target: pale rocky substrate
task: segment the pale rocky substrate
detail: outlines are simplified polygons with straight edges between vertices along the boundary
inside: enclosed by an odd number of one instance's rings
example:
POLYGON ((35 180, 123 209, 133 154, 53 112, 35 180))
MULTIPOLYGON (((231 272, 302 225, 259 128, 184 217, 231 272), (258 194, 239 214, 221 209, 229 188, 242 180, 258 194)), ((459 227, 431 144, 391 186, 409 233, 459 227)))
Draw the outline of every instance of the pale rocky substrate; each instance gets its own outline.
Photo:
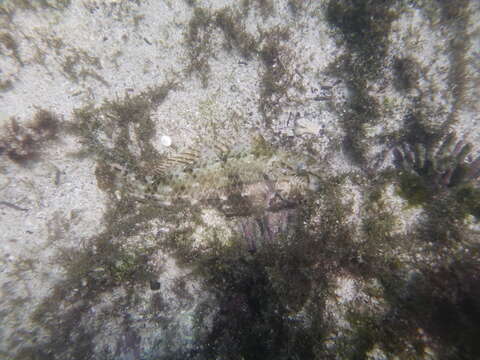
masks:
MULTIPOLYGON (((184 67, 187 55, 181 43, 192 11, 184 2, 149 1, 141 5, 94 1, 87 6, 77 0, 64 11, 44 10, 40 12, 18 11, 11 22, 2 24, 18 41, 23 67, 10 56, 2 56, 0 60, 5 78, 13 80, 14 88, 1 94, 1 122, 14 115, 24 124, 35 112, 37 107, 45 108, 71 121, 72 110, 88 103, 121 98, 126 93, 133 95, 176 76, 184 67), (79 63, 69 74, 64 67, 67 56, 78 56, 79 63), (64 44, 53 50, 47 42, 61 39, 64 44)), ((75 246, 101 230, 101 219, 106 207, 106 196, 97 187, 94 175, 95 163, 92 159, 76 160, 65 155, 80 148, 75 139, 66 137, 42 150, 42 160, 28 167, 17 166, 2 156, 2 200, 27 208, 25 212, 6 207, 1 208, 2 304, 3 311, 15 310, 5 316, 2 326, 2 351, 14 351, 8 346, 15 343, 15 329, 29 328, 28 315, 63 275, 60 268, 51 263, 56 248, 75 246), (33 259, 33 268, 17 268, 23 263, 27 264, 33 259), (24 297, 28 300, 23 304, 12 305, 24 297), (56 186, 57 171, 61 179, 56 186)), ((302 76, 300 80, 307 90, 304 94, 292 90, 292 96, 303 100, 303 104, 286 104, 273 128, 274 135, 262 127, 262 120, 257 108, 260 75, 264 69, 257 58, 244 65, 239 64, 240 56, 221 50, 221 38, 215 38, 217 52, 211 62, 210 86, 204 90, 198 79, 181 77, 181 87, 169 94, 168 98, 152 116, 157 126, 157 151, 168 152, 173 150, 161 145, 160 136, 169 135, 178 149, 188 148, 196 137, 204 139, 212 135, 205 127, 205 123, 215 123, 220 129, 221 138, 230 141, 233 133, 229 121, 236 116, 254 132, 259 131, 267 138, 278 136, 295 136, 294 143, 300 150, 305 141, 315 139, 314 147, 323 155, 322 169, 338 175, 355 169, 337 147, 343 135, 336 113, 311 99, 316 95, 310 89, 335 82, 318 72, 343 52, 331 38, 322 12, 311 5, 309 11, 321 15, 299 19, 294 26, 289 46, 294 56, 293 65, 302 76)), ((451 106, 451 97, 445 76, 445 69, 449 63, 445 49, 447 40, 441 34, 432 32, 428 24, 415 9, 394 23, 390 56, 413 56, 426 71, 419 86, 426 91, 433 88, 431 104, 436 110, 451 106), (412 48, 402 46, 402 40, 412 44, 412 48)), ((188 347, 193 328, 191 318, 196 306, 210 295, 193 282, 186 286, 192 297, 188 303, 181 303, 170 290, 162 291, 163 300, 171 306, 166 313, 171 317, 170 347, 188 347)), ((359 299, 375 308, 377 301, 364 295, 361 280, 341 276, 334 280, 338 286, 335 294, 338 299, 327 303, 327 307, 337 321, 342 322, 342 311, 359 299)), ((397 91, 390 86, 376 93, 380 100, 393 99, 392 115, 379 125, 368 130, 373 142, 379 133, 397 130, 410 103, 404 96, 399 103, 397 91)), ((398 233, 406 233, 423 210, 407 208, 392 188, 387 188, 385 200, 398 220, 398 233)), ((462 112, 455 130, 478 146, 478 108, 462 112)), ((167 255, 158 253, 156 266, 164 270, 158 277, 163 289, 171 287, 173 281, 186 275, 167 255)), ((96 341, 98 351, 104 350, 104 344, 120 344, 119 335, 123 328, 114 317, 100 326, 96 341)), ((348 183, 344 202, 351 201, 353 209, 352 222, 358 224, 363 199, 361 188, 348 183)), ((155 294, 142 287, 138 308, 130 309, 132 320, 139 322, 155 294)), ((156 333, 148 326, 140 331, 142 348, 163 347, 156 340, 165 336, 167 330, 156 333)), ((266 28, 284 24, 289 15, 283 2, 276 14, 264 22, 266 28)), ((349 95, 340 83, 334 90, 332 102, 339 114, 349 95)), ((121 289, 103 298, 92 310, 93 315, 124 295, 121 289)), ((259 15, 254 10, 247 20, 247 29, 256 35, 255 23, 259 15)), ((200 6, 220 8, 226 5, 226 1, 202 1, 200 6)), ((478 37, 473 40, 468 57, 478 56, 478 37)), ((472 24, 478 24, 479 9, 473 9, 472 24)), ((251 137, 249 133, 243 133, 235 139, 241 143, 251 137)), ((370 152, 377 153, 386 149, 375 143, 370 152)), ((95 323, 95 315, 83 321, 95 323)), ((384 166, 391 166, 389 157, 384 166)), ((372 354, 382 351, 376 348, 372 354)))

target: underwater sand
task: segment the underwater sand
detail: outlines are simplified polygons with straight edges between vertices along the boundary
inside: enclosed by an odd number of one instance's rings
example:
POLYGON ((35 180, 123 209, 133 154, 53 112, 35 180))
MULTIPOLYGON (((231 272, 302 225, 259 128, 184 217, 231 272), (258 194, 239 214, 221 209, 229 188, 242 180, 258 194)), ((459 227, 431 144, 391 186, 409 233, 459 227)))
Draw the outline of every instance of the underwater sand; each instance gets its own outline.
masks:
POLYGON ((480 85, 480 5, 476 0, 454 2, 429 1, 169 0, 14 0, 0 2, 0 335, 0 359, 479 359, 480 326, 480 185, 480 123, 478 102, 480 85))

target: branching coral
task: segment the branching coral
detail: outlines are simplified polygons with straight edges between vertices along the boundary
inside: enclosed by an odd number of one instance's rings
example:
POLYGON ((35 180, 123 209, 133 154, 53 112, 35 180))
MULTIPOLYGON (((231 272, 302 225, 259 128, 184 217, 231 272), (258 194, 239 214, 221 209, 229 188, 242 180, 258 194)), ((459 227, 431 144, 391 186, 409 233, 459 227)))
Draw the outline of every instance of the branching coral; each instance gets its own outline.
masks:
POLYGON ((454 133, 449 134, 438 148, 432 146, 427 148, 423 145, 418 143, 413 146, 404 143, 402 149, 398 148, 394 148, 394 154, 395 160, 398 166, 410 175, 415 175, 421 177, 424 181, 427 187, 434 190, 445 190, 452 187, 473 182, 480 176, 480 156, 470 162, 466 160, 472 149, 471 144, 467 143, 463 140, 458 141, 454 133))

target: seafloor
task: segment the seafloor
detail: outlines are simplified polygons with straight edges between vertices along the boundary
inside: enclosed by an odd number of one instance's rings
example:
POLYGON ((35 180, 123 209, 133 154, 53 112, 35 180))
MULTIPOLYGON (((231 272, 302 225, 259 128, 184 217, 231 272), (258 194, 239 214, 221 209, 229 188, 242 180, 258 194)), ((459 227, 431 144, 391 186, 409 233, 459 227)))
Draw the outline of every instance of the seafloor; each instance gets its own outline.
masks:
POLYGON ((17 360, 148 359, 242 360, 367 359, 480 359, 480 128, 479 108, 480 74, 480 2, 476 0, 144 0, 5 0, 0 3, 0 358, 17 360))

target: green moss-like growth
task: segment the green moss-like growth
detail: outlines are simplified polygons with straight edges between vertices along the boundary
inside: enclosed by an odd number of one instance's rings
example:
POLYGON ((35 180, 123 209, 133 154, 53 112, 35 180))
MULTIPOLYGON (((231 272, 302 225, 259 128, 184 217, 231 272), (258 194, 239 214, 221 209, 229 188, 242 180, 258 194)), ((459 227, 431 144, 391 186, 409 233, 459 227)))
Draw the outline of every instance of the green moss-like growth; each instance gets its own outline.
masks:
POLYGON ((342 125, 346 133, 344 148, 357 163, 365 163, 368 147, 365 125, 375 124, 380 115, 378 101, 368 93, 368 82, 378 79, 382 74, 384 66, 384 61, 388 48, 388 36, 392 23, 398 16, 395 6, 398 3, 394 0, 384 1, 374 0, 364 1, 346 0, 344 1, 330 1, 327 6, 327 19, 334 29, 338 30, 341 36, 345 41, 347 46, 346 53, 330 66, 329 72, 336 77, 344 79, 352 94, 351 100, 348 106, 348 110, 342 117, 342 125))
POLYGON ((55 358, 81 358, 92 355, 94 351, 92 341, 96 331, 81 321, 89 317, 92 304, 99 302, 103 294, 110 293, 116 288, 123 288, 130 290, 124 300, 127 306, 132 303, 133 288, 140 286, 146 287, 148 282, 154 278, 147 261, 155 249, 142 246, 129 248, 123 245, 120 239, 124 239, 139 233, 144 227, 149 218, 142 210, 136 215, 129 217, 127 212, 122 210, 122 206, 130 207, 125 204, 118 204, 116 208, 110 210, 105 216, 106 230, 84 242, 84 247, 60 248, 55 259, 57 265, 63 270, 65 278, 56 284, 49 295, 36 307, 31 319, 33 323, 40 327, 49 335, 45 342, 40 343, 37 350, 54 354, 55 358), (69 341, 73 336, 76 340, 75 345, 69 341))
POLYGON ((397 284, 397 288, 403 288, 404 294, 398 293, 392 300, 400 311, 397 315, 405 319, 400 334, 410 334, 410 338, 415 339, 417 355, 422 355, 427 347, 434 348, 440 354, 448 354, 449 357, 471 359, 478 357, 480 353, 480 348, 476 339, 478 335, 479 315, 478 290, 474 284, 478 279, 478 262, 470 257, 458 261, 452 260, 450 256, 446 264, 422 270, 407 283, 401 280, 397 284), (420 340, 418 336, 419 330, 421 334, 427 334, 429 339, 441 340, 434 344, 420 340))
POLYGON ((249 59, 258 52, 258 41, 250 34, 246 30, 243 22, 244 14, 226 7, 213 12, 196 6, 192 17, 189 22, 188 29, 185 35, 185 42, 189 55, 189 64, 186 71, 189 74, 195 73, 199 76, 203 87, 208 86, 208 77, 210 70, 209 59, 213 55, 212 42, 213 30, 217 28, 222 31, 225 38, 225 48, 229 51, 237 50, 244 59, 249 59))
POLYGON ((459 23, 467 23, 469 16, 469 8, 470 0, 459 0, 454 3, 442 0, 437 0, 437 5, 441 8, 441 12, 442 20, 446 22, 446 23, 450 23, 459 24, 459 26, 463 26, 459 23))
POLYGON ((384 0, 369 0, 365 1, 349 0, 342 1, 329 1, 327 8, 327 19, 335 28, 339 29, 348 46, 351 51, 359 56, 359 60, 366 67, 362 71, 364 75, 370 78, 378 76, 381 68, 382 62, 388 50, 388 36, 392 22, 398 15, 392 8, 397 2, 394 0, 382 1, 384 0))
POLYGON ((392 231, 395 225, 395 218, 393 214, 387 213, 376 213, 374 216, 368 217, 363 220, 363 230, 368 240, 373 241, 377 241, 383 243, 391 239, 392 237, 392 231))
POLYGON ((405 173, 400 176, 400 195, 407 200, 413 206, 420 206, 426 203, 431 197, 431 193, 428 188, 423 179, 417 176, 405 173))
POLYGON ((16 0, 15 5, 22 9, 27 10, 38 10, 39 8, 48 9, 63 10, 69 7, 71 3, 71 0, 16 0))
POLYGON ((287 2, 288 8, 294 17, 299 16, 305 9, 305 8, 308 4, 308 2, 301 0, 288 0, 288 4, 287 2))
MULTIPOLYGON (((354 245, 354 232, 345 219, 352 214, 351 204, 342 204, 341 188, 347 176, 321 180, 321 193, 300 193, 295 199, 293 214, 288 210, 281 222, 287 227, 278 233, 273 225, 281 216, 282 210, 262 210, 258 203, 259 197, 254 201, 243 194, 252 192, 237 175, 240 168, 235 167, 236 171, 230 172, 229 193, 224 220, 231 225, 237 221, 244 226, 235 229, 232 240, 227 243, 220 240, 222 236, 220 232, 212 233, 210 241, 198 244, 197 226, 207 229, 201 218, 198 224, 185 219, 203 208, 223 208, 210 198, 207 206, 204 202, 186 218, 184 212, 178 215, 188 224, 170 232, 164 248, 173 253, 181 264, 195 269, 194 274, 204 281, 205 286, 216 295, 216 305, 212 308, 212 301, 208 300, 197 314, 197 326, 203 329, 205 316, 213 320, 211 331, 198 345, 197 350, 201 357, 250 358, 260 358, 273 359, 295 357, 310 358, 326 355, 322 345, 330 325, 323 322, 323 303, 329 287, 326 277, 335 275, 340 271, 350 271, 368 277, 380 269, 384 259, 372 261, 372 252, 364 246, 354 245), (321 213, 317 213, 320 201, 323 205, 321 213), (255 247, 248 244, 251 239, 256 241, 255 247)), ((239 160, 228 158, 219 171, 225 171, 231 163, 239 160)), ((250 168, 250 162, 245 161, 242 166, 250 168)), ((195 180, 204 182, 198 173, 195 180)), ((379 232, 371 232, 371 238, 377 236, 379 232)), ((269 184, 268 180, 263 179, 263 186, 269 184)), ((379 243, 385 240, 379 237, 379 243)))
MULTIPOLYGON (((300 85, 294 83, 291 65, 293 55, 285 44, 290 35, 287 28, 278 26, 261 33, 260 38, 256 38, 251 34, 247 32, 243 20, 244 14, 225 8, 212 12, 202 8, 195 8, 185 36, 185 41, 189 54, 189 64, 186 69, 188 74, 194 73, 199 76, 203 87, 208 86, 208 76, 210 72, 209 60, 213 53, 212 44, 212 33, 215 28, 221 30, 225 38, 225 46, 228 51, 236 50, 245 59, 250 59, 255 55, 259 54, 264 66, 261 83, 261 97, 259 105, 259 109, 264 119, 266 126, 270 126, 281 110, 282 106, 288 99, 287 93, 290 88, 300 85)), ((265 8, 267 3, 261 2, 261 9, 265 8)), ((244 4, 245 7, 250 8, 250 3, 244 4)))
POLYGON ((254 137, 252 147, 252 154, 256 157, 264 157, 269 158, 274 154, 275 150, 272 145, 267 142, 263 136, 259 135, 258 135, 254 137))
POLYGON ((0 80, 0 92, 6 92, 12 90, 14 86, 11 80, 0 80))
POLYGON ((189 55, 189 63, 186 70, 188 74, 194 73, 199 76, 203 87, 208 87, 208 76, 210 72, 209 58, 212 54, 211 43, 211 36, 213 19, 211 13, 207 10, 198 7, 194 8, 194 13, 188 25, 188 29, 185 35, 185 41, 189 55))
POLYGON ((346 150, 357 163, 365 163, 368 149, 368 144, 366 140, 366 131, 365 126, 368 124, 374 124, 379 117, 379 106, 376 99, 369 95, 364 84, 362 86, 362 81, 356 81, 350 85, 353 93, 349 107, 349 111, 347 111, 342 120, 346 134, 344 145, 346 150))
MULTIPOLYGON (((172 290, 178 302, 190 306, 195 303, 186 284, 193 277, 213 295, 197 308, 197 327, 202 335, 191 354, 172 355, 169 359, 282 359, 367 358, 377 344, 388 357, 425 358, 425 343, 418 329, 426 330, 430 339, 444 341, 444 353, 476 358, 477 298, 478 269, 453 266, 440 274, 449 279, 445 288, 430 263, 425 265, 426 290, 414 271, 424 259, 417 260, 416 233, 394 236, 395 218, 382 203, 383 186, 392 179, 384 177, 380 185, 351 173, 329 178, 316 173, 317 186, 313 192, 302 185, 302 178, 313 174, 286 163, 296 156, 268 143, 260 134, 240 155, 231 155, 228 145, 218 144, 220 160, 199 162, 198 168, 189 157, 184 168, 169 168, 160 175, 152 171, 162 158, 153 145, 155 125, 150 115, 175 85, 170 83, 140 94, 77 110, 68 128, 80 138, 86 152, 98 162, 95 172, 98 186, 109 195, 108 210, 104 217, 104 230, 72 248, 60 249, 56 260, 65 277, 35 311, 33 320, 43 328, 48 339, 39 346, 27 347, 19 353, 20 358, 49 357, 67 359, 95 358, 99 331, 92 310, 111 294, 125 291, 126 295, 110 309, 120 318, 125 318, 135 304, 135 294, 148 290, 153 278, 150 259, 160 249, 175 257, 187 275, 174 282, 172 290), (380 280, 381 285, 367 296, 379 297, 379 306, 363 301, 347 312, 345 328, 329 322, 325 304, 336 298, 331 283, 340 277, 354 278, 355 287, 368 280, 380 280), (367 205, 359 208, 367 213, 357 228, 355 205, 346 200, 347 180, 355 186, 373 187, 367 205), (298 188, 287 195, 288 191, 276 189, 276 182, 288 186, 298 182, 298 188), (448 325, 451 320, 455 334, 448 334, 448 325), (216 217, 210 224, 206 217, 209 212, 216 217), (168 223, 166 234, 157 230, 168 223), (333 341, 336 353, 328 349, 333 341)), ((366 160, 365 128, 379 119, 379 105, 368 91, 369 82, 378 78, 382 65, 387 35, 381 34, 382 16, 391 21, 390 2, 331 1, 328 15, 352 49, 341 61, 340 75, 352 91, 347 114, 342 120, 347 134, 347 142, 361 163, 366 160), (364 49, 356 42, 369 40, 364 49), (376 47, 380 54, 367 54, 376 47)), ((213 12, 196 8, 186 36, 192 56, 198 55, 200 63, 190 63, 192 72, 208 71, 212 31, 216 29, 224 35, 226 47, 246 58, 258 54, 263 66, 261 110, 268 126, 275 120, 289 88, 293 86, 287 28, 273 28, 255 40, 235 18, 240 15, 228 9, 213 12)), ((424 171, 416 174, 406 171, 400 175, 400 190, 412 205, 422 204, 428 208, 424 243, 456 237, 455 226, 468 213, 478 214, 479 189, 462 182, 462 165, 446 184, 447 194, 439 200, 424 171)), ((152 312, 170 312, 170 301, 156 285, 149 288, 156 292, 151 301, 152 312)), ((46 113, 39 115, 36 126, 46 137, 53 132, 46 113)), ((153 319, 162 331, 170 327, 158 314, 153 319)), ((403 87, 410 88, 416 79, 399 77, 403 87)), ((319 165, 305 155, 297 155, 310 166, 319 165)))
MULTIPOLYGON (((96 174, 98 186, 109 195, 108 209, 103 218, 104 230, 89 239, 84 239, 81 246, 59 249, 55 261, 65 274, 64 280, 57 283, 51 293, 35 310, 32 320, 49 334, 47 341, 39 345, 39 350, 55 354, 55 358, 87 358, 93 356, 92 329, 81 322, 88 317, 91 305, 100 302, 103 295, 119 288, 125 289, 127 295, 122 299, 128 307, 133 301, 134 287, 147 287, 153 276, 148 260, 158 247, 146 245, 145 233, 151 220, 160 217, 165 220, 177 215, 176 208, 169 214, 158 202, 148 199, 144 192, 145 176, 148 172, 148 164, 155 160, 157 153, 151 143, 155 128, 150 117, 150 111, 160 104, 175 84, 168 82, 161 86, 147 90, 140 95, 108 102, 98 108, 91 106, 76 111, 74 121, 65 125, 66 130, 78 136, 85 149, 85 153, 97 160, 96 174), (139 239, 127 245, 126 240, 132 240, 136 235, 139 239), (70 338, 75 338, 76 342, 72 345, 70 338), (79 306, 73 304, 82 300, 79 306)), ((39 113, 34 124, 46 134, 52 133, 48 113, 39 113)))
POLYGON ((15 118, 11 118, 9 124, 3 127, 0 139, 0 154, 4 154, 12 161, 25 166, 29 162, 38 159, 41 147, 56 138, 60 128, 60 122, 58 116, 46 110, 40 109, 36 113, 31 121, 25 126, 20 125, 15 118))
POLYGON ((400 135, 405 141, 412 144, 419 143, 425 144, 427 146, 432 146, 441 139, 444 133, 444 127, 435 120, 439 117, 433 110, 419 101, 407 114, 404 120, 404 129, 400 135))
POLYGON ((342 355, 346 358, 354 359, 357 358, 365 358, 367 354, 381 338, 381 333, 380 320, 368 315, 352 311, 347 312, 346 319, 353 328, 348 341, 350 343, 346 344, 344 350, 343 348, 342 355))
MULTIPOLYGON (((110 101, 105 103, 101 108, 85 107, 75 111, 76 121, 68 124, 67 129, 73 134, 79 137, 84 146, 83 152, 93 154, 101 161, 111 165, 115 164, 132 172, 140 179, 148 175, 147 164, 152 164, 158 159, 159 155, 151 142, 155 134, 155 127, 149 113, 159 105, 177 84, 168 81, 164 84, 147 90, 138 96, 132 97, 127 96, 122 100, 110 101), (111 142, 103 142, 98 139, 102 136, 111 139, 111 142), (136 152, 129 150, 129 143, 136 148, 136 152), (144 168, 140 166, 143 162, 144 168)), ((99 174, 105 174, 106 169, 99 169, 99 174)), ((105 183, 104 179, 99 179, 99 183, 105 183)))
POLYGON ((0 54, 4 54, 11 57, 18 62, 19 65, 23 66, 23 62, 20 56, 19 50, 18 43, 13 37, 10 33, 5 32, 0 34, 0 43, 6 51, 2 49, 0 49, 0 54))
POLYGON ((115 170, 111 168, 108 164, 103 161, 99 161, 95 169, 95 176, 97 181, 97 185, 101 190, 106 191, 110 189, 114 188, 115 184, 116 175, 115 170))
POLYGON ((474 216, 478 219, 480 219, 480 189, 476 188, 472 186, 463 186, 458 189, 455 193, 456 200, 464 207, 466 214, 470 214, 474 216))
POLYGON ((35 134, 43 139, 48 140, 54 139, 57 136, 60 129, 60 121, 57 115, 49 111, 43 109, 39 109, 35 114, 31 122, 28 126, 35 134))
POLYGON ((283 103, 288 100, 287 91, 294 85, 292 80, 293 76, 291 67, 292 55, 286 43, 290 37, 290 33, 287 27, 276 27, 263 34, 263 40, 260 52, 260 56, 264 66, 264 71, 262 75, 259 109, 263 117, 266 126, 270 127, 281 111, 283 103))
POLYGON ((288 318, 301 310, 313 291, 312 287, 322 286, 316 282, 313 286, 311 267, 319 253, 312 249, 320 249, 321 245, 316 238, 310 236, 300 224, 308 219, 308 212, 302 212, 295 230, 288 239, 284 238, 279 242, 267 244, 250 254, 240 247, 235 246, 197 256, 195 262, 198 273, 217 297, 219 308, 213 312, 213 327, 204 343, 200 344, 199 349, 204 357, 249 358, 275 359, 289 357, 311 358, 322 340, 324 330, 321 326, 321 313, 316 313, 309 324, 294 321, 291 323, 288 318))
POLYGON ((116 257, 115 263, 111 264, 108 270, 109 272, 108 277, 112 279, 119 284, 123 283, 127 281, 137 280, 144 280, 149 279, 150 275, 144 263, 148 260, 148 251, 145 249, 139 249, 136 253, 132 253, 126 252, 116 257))
POLYGON ((368 150, 371 140, 367 141, 366 136, 366 126, 376 124, 380 118, 381 110, 380 105, 375 97, 369 94, 367 76, 364 72, 363 65, 352 57, 350 53, 342 56, 334 63, 330 65, 328 72, 333 76, 341 78, 348 74, 346 81, 347 85, 351 91, 351 96, 344 112, 340 118, 342 126, 346 134, 343 145, 345 150, 356 163, 365 164, 368 150))
POLYGON ((244 59, 250 59, 257 51, 257 41, 253 36, 246 31, 245 26, 242 22, 242 14, 238 12, 234 12, 227 8, 219 10, 214 14, 215 18, 215 25, 222 30, 226 40, 226 46, 227 50, 237 49, 244 59))
MULTIPOLYGON (((103 68, 98 57, 89 55, 86 51, 70 48, 69 54, 65 56, 61 65, 62 69, 62 74, 68 79, 73 82, 77 82, 82 79, 91 78, 96 80, 106 86, 110 86, 107 81, 95 71, 103 68)), ((57 51, 64 46, 61 40, 55 39, 51 39, 49 46, 57 50, 57 51)))
POLYGON ((259 10, 261 15, 265 19, 274 14, 275 9, 273 0, 242 0, 242 4, 243 10, 244 12, 248 12, 253 7, 258 10, 259 10))
POLYGON ((418 87, 418 81, 420 77, 420 72, 419 65, 413 59, 406 57, 408 58, 396 58, 393 66, 396 76, 396 80, 395 85, 398 90, 402 91, 406 91, 414 89, 418 87))

